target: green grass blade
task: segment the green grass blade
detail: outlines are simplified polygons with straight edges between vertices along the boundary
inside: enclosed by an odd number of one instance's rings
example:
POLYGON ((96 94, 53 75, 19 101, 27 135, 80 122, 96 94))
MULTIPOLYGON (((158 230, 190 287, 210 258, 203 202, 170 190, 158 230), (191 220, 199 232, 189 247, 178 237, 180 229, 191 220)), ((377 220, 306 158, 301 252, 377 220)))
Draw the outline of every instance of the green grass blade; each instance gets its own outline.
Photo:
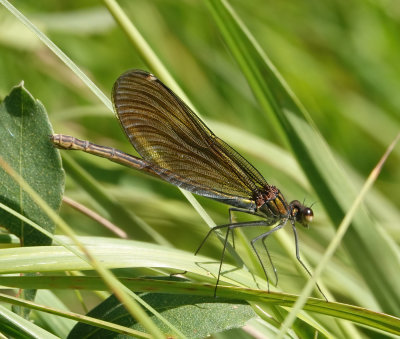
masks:
POLYGON ((353 217, 366 195, 366 194, 376 180, 381 170, 389 155, 394 148, 400 138, 400 134, 398 134, 395 140, 391 144, 368 178, 359 194, 339 226, 336 233, 315 270, 313 277, 308 281, 301 294, 295 304, 293 309, 283 323, 280 331, 276 339, 282 339, 295 320, 297 314, 304 305, 312 290, 314 285, 336 250, 340 244, 343 237, 347 231, 353 217))
MULTIPOLYGON (((135 336, 139 338, 150 338, 151 336, 145 333, 133 330, 128 328, 104 321, 85 316, 71 312, 59 310, 46 306, 39 305, 35 303, 26 301, 15 297, 8 296, 4 294, 0 294, 0 300, 3 302, 7 302, 16 305, 22 306, 40 311, 58 315, 67 318, 72 319, 99 327, 104 328, 118 332, 124 334, 135 336)), ((50 337, 43 334, 41 336, 37 336, 37 338, 45 338, 50 337)), ((17 322, 20 323, 20 320, 17 322)), ((34 326, 33 324, 30 325, 34 326)), ((55 336, 52 337, 56 338, 55 336)))
MULTIPOLYGON (((306 112, 260 47, 226 1, 208 0, 208 5, 213 16, 228 47, 241 68, 267 119, 273 123, 290 146, 304 172, 318 196, 334 225, 339 225, 349 207, 349 202, 354 201, 359 188, 354 186, 344 171, 339 165, 325 141, 317 130, 306 112)), ((391 314, 400 314, 400 275, 394 272, 400 272, 400 264, 398 252, 382 234, 371 220, 363 208, 355 217, 352 224, 343 240, 344 245, 359 269, 360 273, 383 310, 391 314)))
MULTIPOLYGON (((313 298, 308 298, 303 309, 320 314, 327 315, 340 319, 348 320, 358 324, 366 325, 376 329, 399 335, 400 333, 400 319, 396 317, 355 306, 333 302, 329 303, 313 298)), ((49 276, 23 277, 0 277, 0 283, 7 286, 15 286, 27 288, 47 288, 51 286, 54 288, 67 289, 72 286, 78 289, 87 290, 107 290, 108 288, 100 277, 88 276, 75 277, 71 276, 59 276, 51 275, 49 276)), ((120 277, 121 282, 134 291, 139 291, 146 292, 150 291, 191 296, 200 296, 209 297, 211 291, 213 286, 208 284, 157 279, 145 278, 128 278, 120 277)), ((295 304, 297 297, 293 295, 281 293, 266 293, 257 289, 251 289, 228 286, 220 286, 219 293, 219 301, 229 300, 248 301, 259 303, 266 303, 269 305, 291 307, 295 304)), ((163 251, 168 252, 168 249, 159 248, 159 251, 163 251)))
POLYGON ((106 106, 109 110, 113 111, 111 102, 104 94, 70 58, 57 46, 37 27, 15 7, 11 3, 6 0, 0 0, 0 3, 10 11, 16 17, 30 30, 58 57, 81 79, 106 106))

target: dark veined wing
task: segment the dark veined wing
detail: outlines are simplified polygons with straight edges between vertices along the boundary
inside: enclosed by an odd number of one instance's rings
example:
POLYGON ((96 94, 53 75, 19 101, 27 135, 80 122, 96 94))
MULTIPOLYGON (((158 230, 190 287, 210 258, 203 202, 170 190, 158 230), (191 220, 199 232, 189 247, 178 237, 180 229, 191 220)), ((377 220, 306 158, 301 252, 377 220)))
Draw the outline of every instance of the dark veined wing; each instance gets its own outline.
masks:
POLYGON ((113 89, 113 102, 120 121, 125 132, 139 154, 156 169, 158 175, 163 179, 197 194, 220 200, 231 205, 240 206, 243 199, 252 200, 254 192, 264 187, 267 183, 262 176, 253 166, 231 147, 213 134, 209 128, 199 119, 187 105, 159 80, 152 74, 139 70, 132 70, 125 73, 118 78, 113 89))

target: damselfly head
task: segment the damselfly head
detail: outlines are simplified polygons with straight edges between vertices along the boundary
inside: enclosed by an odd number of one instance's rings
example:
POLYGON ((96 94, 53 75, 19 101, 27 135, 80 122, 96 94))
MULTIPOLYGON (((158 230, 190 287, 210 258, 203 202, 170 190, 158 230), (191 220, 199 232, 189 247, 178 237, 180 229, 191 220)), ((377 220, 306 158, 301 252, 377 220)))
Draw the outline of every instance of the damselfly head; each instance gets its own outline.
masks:
POLYGON ((314 215, 312 209, 309 207, 304 206, 304 205, 297 200, 295 200, 290 203, 291 213, 291 217, 305 227, 308 227, 308 223, 312 222, 313 220, 314 215))

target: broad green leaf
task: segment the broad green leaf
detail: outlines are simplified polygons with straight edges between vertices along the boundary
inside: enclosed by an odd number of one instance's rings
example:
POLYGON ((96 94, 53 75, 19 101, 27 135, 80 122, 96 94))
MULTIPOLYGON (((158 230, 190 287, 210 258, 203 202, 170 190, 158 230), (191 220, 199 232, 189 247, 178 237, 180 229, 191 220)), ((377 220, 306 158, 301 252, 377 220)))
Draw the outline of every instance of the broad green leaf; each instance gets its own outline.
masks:
MULTIPOLYGON (((52 130, 44 106, 29 93, 21 83, 13 89, 0 105, 0 156, 10 166, 55 210, 59 209, 61 203, 64 181, 64 174, 61 168, 61 161, 58 150, 54 149, 49 140, 52 130)), ((48 217, 7 173, 4 169, 0 168, 0 201, 40 225, 49 232, 54 232, 55 225, 48 217)), ((17 218, 0 209, 0 224, 19 237, 23 246, 42 245, 51 244, 51 239, 27 225, 17 218)))
MULTIPOLYGON (((204 297, 180 295, 168 294, 150 294, 141 295, 142 299, 156 309, 167 319, 177 327, 189 338, 204 338, 211 334, 233 328, 241 327, 250 319, 256 316, 252 308, 246 303, 230 300, 219 300, 212 297, 204 297)), ((86 315, 112 322, 141 331, 144 331, 127 312, 121 303, 113 296, 111 296, 86 315)), ((80 337, 91 338, 129 338, 126 336, 80 323, 79 322, 69 334, 69 338, 76 338, 80 337)), ((162 329, 164 333, 168 333, 169 329, 155 318, 152 320, 162 329)))

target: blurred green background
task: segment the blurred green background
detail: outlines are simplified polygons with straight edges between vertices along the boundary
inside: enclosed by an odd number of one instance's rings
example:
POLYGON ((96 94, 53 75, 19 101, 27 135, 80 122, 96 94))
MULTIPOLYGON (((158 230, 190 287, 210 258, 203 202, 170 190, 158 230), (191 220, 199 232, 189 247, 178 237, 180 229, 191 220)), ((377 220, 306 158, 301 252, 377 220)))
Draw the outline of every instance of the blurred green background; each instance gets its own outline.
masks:
MULTIPOLYGON (((254 0, 230 2, 310 114, 316 125, 350 175, 366 178, 389 144, 400 130, 400 33, 400 3, 396 1, 327 0, 283 1, 254 0)), ((269 183, 277 185, 289 201, 296 199, 314 204, 315 222, 308 231, 299 230, 302 250, 314 267, 333 234, 334 229, 300 171, 294 164, 289 151, 273 127, 264 117, 236 63, 228 52, 211 16, 203 2, 188 1, 120 1, 125 11, 173 75, 212 130, 235 148, 257 167, 269 183), (264 154, 262 146, 264 141, 279 146, 277 154, 264 154)), ((45 105, 56 133, 68 134, 135 154, 115 118, 63 63, 9 13, 0 6, 0 97, 4 98, 12 87, 23 80, 27 89, 45 105)), ((13 4, 39 27, 109 96, 114 82, 121 73, 130 68, 149 69, 100 1, 54 1, 18 1, 13 4)), ((170 185, 90 155, 74 153, 73 158, 95 178, 110 195, 164 237, 172 246, 194 252, 207 230, 205 223, 177 189, 170 185)), ((400 239, 399 225, 400 187, 400 148, 397 147, 386 163, 371 195, 378 195, 384 198, 391 213, 371 212, 371 218, 398 243, 400 239)), ((334 271, 337 264, 350 277, 345 289, 336 281, 325 281, 341 302, 355 302, 353 298, 360 284, 345 251, 339 250, 329 268, 334 271)), ((278 270, 281 290, 296 293, 305 283, 271 238, 271 253, 278 270)), ((67 206, 62 206, 62 216, 80 234, 111 236, 109 232, 67 206)), ((66 195, 92 208, 105 217, 110 217, 98 202, 69 177, 67 172, 66 195)), ((227 206, 202 198, 198 198, 217 224, 227 223, 227 206)), ((129 227, 121 225, 133 240, 155 241, 153 237, 136 224, 129 227)), ((219 257, 221 246, 214 238, 206 246, 203 253, 219 257)), ((363 296, 364 306, 375 308, 373 300, 363 296)), ((259 233, 250 230, 245 232, 249 238, 259 233)))

